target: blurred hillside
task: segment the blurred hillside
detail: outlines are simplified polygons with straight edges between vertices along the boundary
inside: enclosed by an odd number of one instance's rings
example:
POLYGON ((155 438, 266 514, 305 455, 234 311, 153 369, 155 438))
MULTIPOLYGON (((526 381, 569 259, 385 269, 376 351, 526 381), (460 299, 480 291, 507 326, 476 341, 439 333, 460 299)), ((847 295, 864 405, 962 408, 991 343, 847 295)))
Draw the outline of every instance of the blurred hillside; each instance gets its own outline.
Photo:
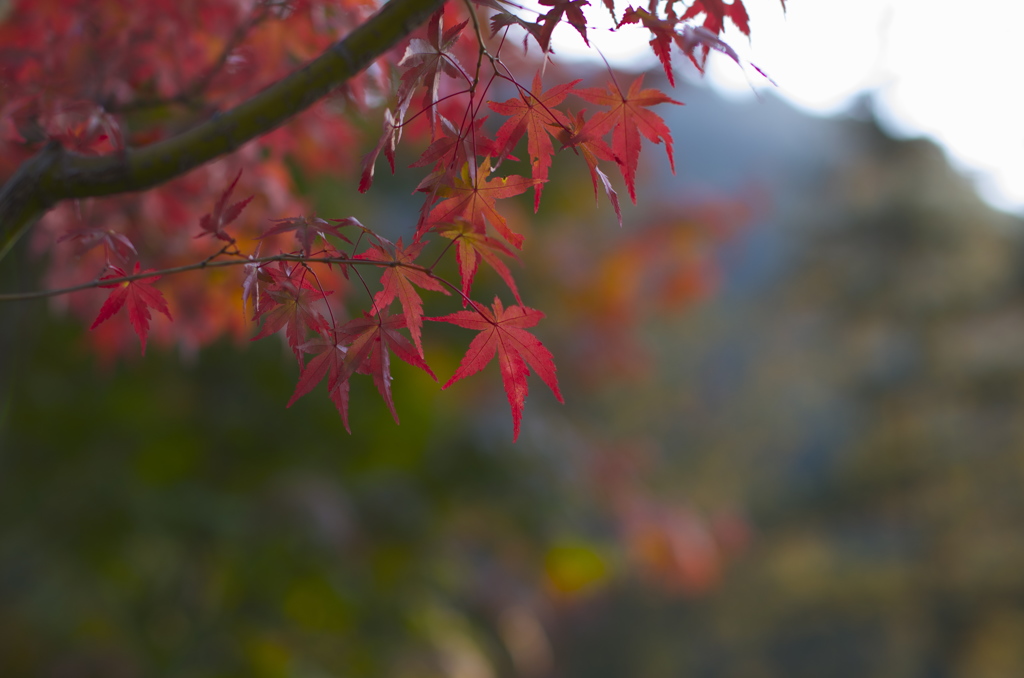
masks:
POLYGON ((846 120, 805 118, 773 100, 740 105, 722 102, 704 90, 692 89, 674 119, 684 210, 727 193, 756 196, 755 218, 720 249, 721 292, 683 316, 651 318, 643 339, 653 365, 640 388, 629 389, 594 416, 623 439, 642 438, 662 462, 648 480, 655 493, 678 498, 700 513, 731 505, 745 506, 753 534, 749 550, 731 564, 716 591, 674 604, 627 587, 610 594, 585 623, 568 631, 583 676, 962 677, 1024 675, 1024 249, 1021 221, 986 207, 931 142, 889 139, 872 121, 868 100, 846 120))

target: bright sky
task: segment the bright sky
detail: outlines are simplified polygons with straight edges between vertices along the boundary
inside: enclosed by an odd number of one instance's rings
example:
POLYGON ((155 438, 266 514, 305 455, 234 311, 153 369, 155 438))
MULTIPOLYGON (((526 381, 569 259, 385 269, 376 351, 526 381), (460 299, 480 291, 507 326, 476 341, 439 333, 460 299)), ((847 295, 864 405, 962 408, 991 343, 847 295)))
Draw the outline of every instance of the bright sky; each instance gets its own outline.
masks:
MULTIPOLYGON (((902 136, 929 136, 944 147, 953 163, 974 180, 983 197, 998 208, 1024 215, 1024 36, 1024 0, 788 0, 785 15, 778 0, 744 0, 751 19, 752 41, 731 28, 723 37, 739 54, 755 63, 779 85, 775 91, 803 110, 825 115, 843 111, 860 93, 873 89, 880 121, 890 132, 902 136)), ((752 97, 751 83, 760 89, 773 87, 748 67, 746 74, 724 55, 713 55, 707 73, 713 87, 732 97, 752 97)), ((637 27, 630 33, 593 31, 591 39, 613 62, 624 65, 639 58, 650 58, 647 30, 637 27)), ((574 31, 566 26, 552 46, 564 58, 586 48, 574 31)), ((587 19, 608 19, 599 2, 587 19)))

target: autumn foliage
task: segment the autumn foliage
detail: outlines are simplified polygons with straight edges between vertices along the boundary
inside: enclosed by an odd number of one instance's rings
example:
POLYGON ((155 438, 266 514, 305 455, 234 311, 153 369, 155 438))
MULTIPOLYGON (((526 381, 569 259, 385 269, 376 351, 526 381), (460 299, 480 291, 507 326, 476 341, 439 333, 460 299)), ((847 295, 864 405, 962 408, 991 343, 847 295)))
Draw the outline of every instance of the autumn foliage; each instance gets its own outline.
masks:
MULTIPOLYGON (((507 201, 530 192, 538 211, 554 163, 584 163, 597 198, 604 194, 623 221, 612 176, 618 174, 636 204, 638 159, 644 146, 662 145, 673 163, 673 138, 657 107, 681 103, 637 76, 628 81, 610 72, 604 83, 584 87, 579 80, 557 82, 551 77, 552 33, 562 23, 588 40, 588 13, 609 11, 619 24, 639 23, 651 30, 651 45, 671 82, 674 49, 701 67, 712 49, 740 61, 718 36, 727 22, 750 34, 743 1, 699 0, 689 3, 653 0, 645 7, 590 6, 586 0, 541 0, 539 12, 500 0, 449 3, 395 0, 429 17, 423 26, 403 26, 404 38, 285 126, 263 128, 239 106, 320 53, 344 53, 344 38, 378 12, 376 3, 357 0, 130 2, 123 0, 16 0, 0 13, 0 177, 13 177, 35 159, 53 157, 45 172, 81 155, 109 156, 130 169, 134 150, 181 138, 188 131, 225 118, 246 144, 220 162, 206 164, 153 188, 135 193, 129 170, 125 184, 54 205, 41 198, 43 219, 30 233, 31 246, 49 259, 43 292, 4 294, 2 300, 53 295, 92 325, 95 348, 108 359, 149 340, 194 351, 225 334, 260 339, 280 334, 298 363, 299 378, 289 404, 323 384, 348 428, 349 381, 357 374, 370 376, 397 422, 390 363, 394 356, 434 376, 423 349, 426 319, 477 331, 446 387, 497 360, 518 436, 531 371, 561 400, 553 357, 532 332, 544 315, 523 301, 510 267, 526 241, 507 217, 507 201), (413 155, 422 179, 410 189, 423 200, 392 241, 357 214, 314 215, 299 189, 301 177, 330 171, 368 191, 383 163, 394 171, 399 143, 413 155), (471 295, 480 271, 491 271, 505 284, 513 302, 482 303, 471 295), (450 296, 453 312, 435 317, 424 316, 423 292, 450 296), (450 256, 456 259, 459 280, 447 280, 437 271, 450 256), (362 143, 370 127, 381 129, 379 140, 362 143)), ((17 236, 15 224, 0 223, 4 253, 17 236)), ((166 162, 171 165, 203 149, 182 144, 166 162)), ((14 177, 0 196, 0 207, 18 198, 14 177)), ((37 190, 62 189, 58 178, 37 190)))

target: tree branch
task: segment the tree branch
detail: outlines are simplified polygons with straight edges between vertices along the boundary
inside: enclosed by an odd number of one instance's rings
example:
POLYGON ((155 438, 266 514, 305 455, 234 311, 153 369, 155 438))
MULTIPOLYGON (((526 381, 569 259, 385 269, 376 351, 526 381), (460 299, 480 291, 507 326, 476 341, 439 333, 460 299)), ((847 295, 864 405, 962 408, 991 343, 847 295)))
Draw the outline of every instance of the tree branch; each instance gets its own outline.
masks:
POLYGON ((313 61, 234 108, 174 137, 145 147, 102 156, 87 156, 71 153, 52 142, 23 164, 0 191, 0 260, 4 257, 19 237, 48 210, 62 200, 109 195, 147 189, 182 175, 207 162, 236 150, 245 143, 274 129, 304 110, 365 68, 428 18, 447 0, 390 0, 380 11, 313 61))
POLYGON ((158 270, 148 270, 124 276, 93 280, 69 287, 24 292, 0 293, 0 303, 35 300, 103 287, 111 287, 124 283, 147 278, 159 278, 184 272, 247 265, 262 265, 275 262, 291 262, 302 265, 311 264, 324 264, 350 266, 364 266, 382 268, 405 268, 421 272, 453 290, 475 308, 477 304, 465 294, 459 286, 436 274, 432 269, 415 264, 393 261, 382 261, 349 257, 307 257, 300 255, 283 253, 261 257, 218 260, 207 259, 199 262, 158 270))
POLYGON ((0 302, 25 301, 64 295, 75 292, 102 287, 109 287, 146 278, 161 277, 191 271, 246 265, 260 265, 280 261, 288 261, 298 263, 320 263, 350 265, 388 265, 388 262, 378 262, 358 259, 338 257, 318 257, 309 258, 291 254, 279 254, 261 257, 219 260, 209 260, 158 270, 149 270, 134 274, 104 279, 96 279, 70 287, 22 292, 0 294, 0 302))

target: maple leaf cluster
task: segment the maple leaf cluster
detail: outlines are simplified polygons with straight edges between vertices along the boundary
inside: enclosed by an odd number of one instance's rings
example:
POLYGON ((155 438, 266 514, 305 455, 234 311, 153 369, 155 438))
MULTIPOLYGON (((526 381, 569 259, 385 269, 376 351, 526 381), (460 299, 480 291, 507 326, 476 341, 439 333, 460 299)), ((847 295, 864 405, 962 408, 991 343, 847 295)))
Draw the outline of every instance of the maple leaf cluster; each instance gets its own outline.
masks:
MULTIPOLYGON (((583 158, 597 199, 605 192, 621 224, 622 212, 610 174, 618 172, 634 204, 643 141, 663 145, 674 172, 673 139, 655 105, 680 103, 636 77, 626 84, 613 73, 602 86, 582 87, 580 79, 544 87, 544 63, 552 58, 552 32, 563 21, 587 40, 586 0, 540 0, 545 12, 536 16, 505 0, 476 0, 475 4, 448 3, 388 54, 313 109, 232 155, 148 192, 62 205, 48 214, 33 240, 53 261, 46 281, 52 288, 83 287, 82 276, 93 270, 93 287, 114 289, 100 306, 94 293, 76 292, 68 305, 92 316, 99 349, 111 355, 121 350, 126 332, 110 330, 123 307, 144 351, 149 336, 193 350, 224 333, 249 334, 248 320, 261 324, 253 339, 281 335, 300 367, 290 405, 326 379, 329 396, 348 428, 349 381, 356 373, 370 376, 396 421, 390 361, 393 355, 435 377, 425 359, 423 321, 445 322, 478 332, 445 388, 497 361, 518 438, 531 370, 561 399, 552 355, 530 331, 544 315, 524 304, 508 264, 525 245, 501 202, 531 191, 537 211, 556 155, 583 158), (393 172, 402 137, 423 149, 412 165, 426 173, 415 189, 424 204, 394 243, 351 216, 331 219, 315 216, 301 194, 295 168, 305 175, 360 166, 359 191, 370 190, 381 153, 393 172), (540 49, 530 77, 522 79, 501 57, 510 33, 519 30, 540 49), (491 269, 508 288, 516 303, 481 304, 470 296, 480 269, 491 269), (361 163, 353 156, 367 111, 385 101, 382 136, 361 163), (437 274, 439 259, 423 261, 432 242, 445 243, 456 258, 460 281, 448 281, 437 274), (424 316, 423 291, 453 296, 464 310, 434 317, 424 316), (524 139, 528 176, 503 172, 524 139), (151 322, 151 310, 170 318, 175 323, 151 322)), ((176 135, 235 106, 350 32, 378 8, 362 0, 156 1, 137 5, 121 0, 16 0, 1 21, 0 174, 8 174, 48 142, 80 154, 117 154, 176 135)), ((642 23, 652 32, 651 44, 672 82, 671 53, 674 44, 700 67, 710 49, 738 58, 718 36, 727 20, 749 35, 748 17, 741 0, 696 0, 677 13, 675 0, 652 0, 647 7, 618 10, 612 0, 603 5, 622 24, 642 23)))

